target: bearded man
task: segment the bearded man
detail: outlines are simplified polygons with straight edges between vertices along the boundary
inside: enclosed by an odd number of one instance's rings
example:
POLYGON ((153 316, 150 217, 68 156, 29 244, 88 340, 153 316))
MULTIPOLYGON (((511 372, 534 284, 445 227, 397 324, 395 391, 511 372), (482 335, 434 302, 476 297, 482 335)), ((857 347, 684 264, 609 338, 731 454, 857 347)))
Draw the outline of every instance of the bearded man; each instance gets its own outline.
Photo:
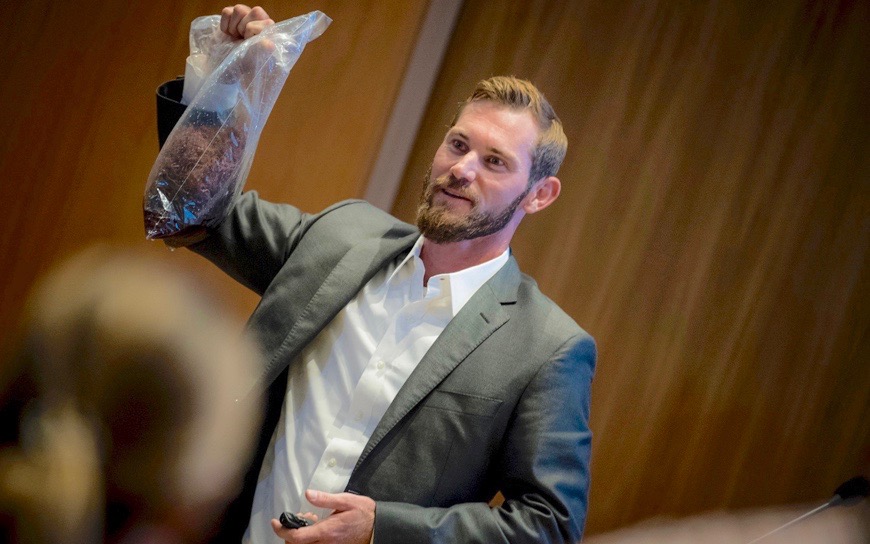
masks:
MULTIPOLYGON (((581 538, 587 505, 591 435, 588 426, 589 394, 596 353, 593 339, 521 273, 508 246, 524 216, 545 209, 558 197, 561 186, 556 174, 568 148, 562 126, 545 97, 530 83, 509 76, 483 80, 460 108, 435 155, 420 200, 416 229, 360 200, 343 201, 313 216, 288 205, 267 203, 251 191, 239 196, 224 222, 190 247, 263 297, 248 324, 268 358, 258 387, 267 388, 269 401, 258 451, 241 492, 224 517, 219 541, 400 543, 425 542, 577 542, 581 538), (296 529, 283 528, 276 518, 283 511, 301 512, 316 524, 296 529), (505 499, 498 507, 488 504, 499 491, 505 499)), ((272 22, 263 10, 239 5, 223 10, 221 28, 235 38, 250 37, 272 22)), ((178 115, 179 81, 161 87, 161 115, 178 115)))

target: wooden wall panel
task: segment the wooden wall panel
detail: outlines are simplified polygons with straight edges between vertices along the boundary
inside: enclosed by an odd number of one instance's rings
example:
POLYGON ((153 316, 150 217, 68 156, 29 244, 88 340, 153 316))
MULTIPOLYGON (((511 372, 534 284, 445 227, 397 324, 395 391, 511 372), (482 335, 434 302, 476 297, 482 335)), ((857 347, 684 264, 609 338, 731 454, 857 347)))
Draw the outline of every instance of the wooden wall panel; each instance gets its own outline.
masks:
POLYGON ((588 530, 592 534, 653 516, 826 499, 839 482, 870 466, 870 370, 868 343, 868 245, 870 241, 870 136, 868 132, 868 3, 859 2, 682 2, 637 0, 552 2, 511 1, 499 4, 469 0, 462 12, 393 212, 411 221, 425 170, 457 105, 480 78, 509 73, 535 81, 548 96, 564 122, 570 145, 562 171, 563 195, 551 209, 526 219, 512 245, 522 268, 599 341, 600 358, 593 389, 593 482, 588 530))
MULTIPOLYGON (((3 68, 0 72, 0 169, 3 173, 0 224, 0 330, 9 331, 16 321, 26 292, 35 279, 61 257, 95 241, 146 247, 158 257, 169 257, 162 243, 145 241, 140 208, 144 184, 157 153, 154 92, 159 84, 184 72, 190 21, 197 16, 218 12, 224 4, 210 1, 166 2, 101 2, 24 0, 1 20, 3 68)), ((295 66, 264 130, 248 185, 270 199, 295 203, 306 211, 316 211, 342 198, 361 197, 427 5, 426 1, 303 1, 274 3, 269 12, 278 21, 318 8, 335 20, 323 36, 309 45, 295 66)), ((257 298, 191 253, 179 250, 171 256, 218 289, 240 314, 249 314, 257 298)), ((0 349, 7 345, 10 334, 0 334, 0 349)))

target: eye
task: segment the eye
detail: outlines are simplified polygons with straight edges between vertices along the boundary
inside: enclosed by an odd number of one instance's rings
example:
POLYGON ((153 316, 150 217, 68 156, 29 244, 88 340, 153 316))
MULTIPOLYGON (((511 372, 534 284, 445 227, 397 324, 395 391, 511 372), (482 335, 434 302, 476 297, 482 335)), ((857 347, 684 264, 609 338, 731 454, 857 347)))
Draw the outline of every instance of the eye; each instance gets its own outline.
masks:
POLYGON ((489 156, 486 160, 487 163, 493 166, 502 167, 506 164, 500 157, 496 156, 489 156))
POLYGON ((458 139, 454 139, 449 142, 451 148, 456 151, 464 154, 467 150, 467 146, 465 142, 458 139))

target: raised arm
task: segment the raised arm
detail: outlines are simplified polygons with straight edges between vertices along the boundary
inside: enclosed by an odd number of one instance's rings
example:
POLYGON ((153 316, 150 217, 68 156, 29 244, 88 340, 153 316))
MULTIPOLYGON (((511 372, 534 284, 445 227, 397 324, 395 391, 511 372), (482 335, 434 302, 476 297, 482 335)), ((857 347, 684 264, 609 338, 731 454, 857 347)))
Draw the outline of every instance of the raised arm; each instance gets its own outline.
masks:
MULTIPOLYGON (((184 122, 183 131, 173 138, 172 148, 162 152, 149 179, 144 202, 146 230, 149 238, 162 238, 169 247, 189 246, 209 236, 206 226, 213 226, 232 204, 234 177, 243 177, 250 159, 244 152, 247 132, 244 112, 234 116, 228 130, 224 130, 230 106, 236 101, 237 85, 227 85, 226 99, 219 99, 221 85, 212 84, 208 102, 198 104, 197 108, 184 122), (191 224, 190 218, 202 220, 191 224)), ((161 149, 187 110, 186 104, 191 100, 211 70, 206 65, 212 61, 212 55, 191 52, 186 73, 189 77, 167 82, 159 87, 157 93, 157 132, 161 149)), ((262 8, 238 5, 222 9, 220 20, 220 32, 226 34, 224 38, 206 38, 204 43, 219 56, 230 41, 252 38, 274 22, 262 8)), ((270 54, 271 41, 265 40, 260 48, 270 54)), ((213 25, 211 33, 219 33, 213 25)))

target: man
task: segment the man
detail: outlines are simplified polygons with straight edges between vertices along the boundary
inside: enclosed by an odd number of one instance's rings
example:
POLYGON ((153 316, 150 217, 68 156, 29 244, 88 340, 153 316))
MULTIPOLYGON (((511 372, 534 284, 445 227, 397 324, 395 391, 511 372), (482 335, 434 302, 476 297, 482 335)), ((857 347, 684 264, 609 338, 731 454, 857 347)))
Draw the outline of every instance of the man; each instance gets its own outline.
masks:
MULTIPOLYGON (((222 538, 248 541, 327 542, 577 542, 585 520, 590 442, 587 407, 596 351, 592 339, 521 273, 509 250, 510 241, 523 216, 545 209, 559 196, 560 182, 555 175, 568 146, 560 123, 545 99, 530 83, 512 78, 492 78, 481 83, 457 115, 435 156, 423 190, 415 229, 361 201, 343 201, 316 215, 259 200, 254 191, 241 195, 222 224, 190 247, 263 296, 249 323, 268 357, 258 387, 270 388, 267 415, 257 455, 240 496, 226 514, 222 538), (275 518, 284 510, 319 513, 321 519, 311 527, 285 530, 275 518), (506 499, 500 507, 487 506, 498 490, 506 499)), ((250 37, 272 22, 263 9, 238 5, 222 11, 221 29, 237 39, 250 37)), ((161 115, 178 114, 178 82, 161 87, 161 115)))

